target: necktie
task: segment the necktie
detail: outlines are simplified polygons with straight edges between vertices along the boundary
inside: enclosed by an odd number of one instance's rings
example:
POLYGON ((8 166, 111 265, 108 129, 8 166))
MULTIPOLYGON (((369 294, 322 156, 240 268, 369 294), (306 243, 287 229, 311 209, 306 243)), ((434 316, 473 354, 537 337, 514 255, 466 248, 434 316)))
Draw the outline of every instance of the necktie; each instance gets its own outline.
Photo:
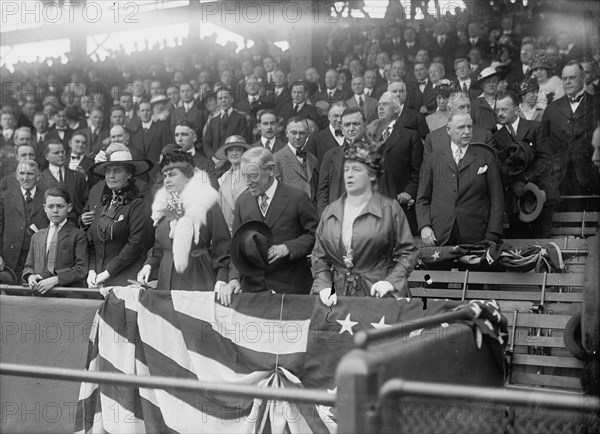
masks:
POLYGON ((97 129, 96 131, 95 128, 92 132, 91 136, 92 142, 93 143, 95 143, 98 137, 97 129))
POLYGON ((271 73, 273 72, 269 73, 268 78, 268 82, 271 83, 273 82, 273 73, 271 73))
POLYGON ((51 227, 54 231, 47 251, 47 269, 52 273, 54 272, 56 259, 57 250, 58 232, 59 227, 56 224, 51 227))
POLYGON ((62 169, 60 166, 58 169, 58 180, 60 184, 64 183, 63 172, 62 174, 62 169))
POLYGON ((343 137, 343 134, 341 130, 337 129, 335 131, 335 136, 338 137, 343 137))
POLYGON ((147 138, 148 131, 149 129, 147 128, 143 128, 143 132, 144 142, 147 138))
POLYGON ((363 103, 364 105, 363 99, 360 95, 359 97, 358 102, 359 103, 359 107, 362 108, 363 108, 363 103))
POLYGON ((270 139, 267 139, 265 143, 265 147, 266 149, 271 150, 270 139))
POLYGON ((298 113, 298 104, 294 104, 293 111, 292 110, 292 115, 297 115, 298 113))
POLYGON ((384 131, 382 137, 384 141, 388 141, 387 140, 391 134, 393 128, 392 126, 388 126, 384 131))
POLYGON ((30 190, 26 190, 25 199, 27 203, 30 203, 32 200, 31 192, 30 190))
POLYGON ((462 157, 462 153, 461 149, 457 147, 454 152, 453 155, 456 165, 458 166, 462 157))
POLYGON ((333 97, 333 91, 328 91, 328 99, 330 102, 333 97))
POLYGON ((582 99, 584 97, 584 93, 583 93, 578 96, 571 98, 569 98, 570 102, 574 104, 575 103, 579 103, 582 99))
POLYGON ((468 90, 466 82, 464 83, 463 84, 463 92, 468 92, 468 90))
POLYGON ((515 131, 512 125, 507 125, 509 133, 514 141, 516 135, 515 131))
POLYGON ((264 194, 260 196, 260 209, 263 216, 265 216, 268 208, 268 196, 265 194, 264 194))
POLYGON ((307 153, 305 149, 296 149, 296 156, 299 158, 305 159, 306 157, 306 153, 307 153))
POLYGON ((221 124, 226 130, 228 123, 228 119, 229 117, 227 111, 224 111, 221 117, 221 124))

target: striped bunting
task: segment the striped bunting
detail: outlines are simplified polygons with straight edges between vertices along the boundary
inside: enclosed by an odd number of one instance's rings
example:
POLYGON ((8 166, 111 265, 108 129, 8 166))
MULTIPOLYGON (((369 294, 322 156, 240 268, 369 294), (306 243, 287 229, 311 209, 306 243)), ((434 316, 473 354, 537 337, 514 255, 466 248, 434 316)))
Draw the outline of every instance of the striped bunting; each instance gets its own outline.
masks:
MULTIPOLYGON (((425 311, 421 300, 406 300, 340 297, 337 305, 332 310, 322 305, 317 297, 273 294, 266 292, 236 296, 229 308, 217 304, 213 292, 171 291, 146 291, 133 287, 115 287, 98 311, 91 331, 87 365, 89 371, 111 372, 142 376, 164 376, 218 383, 230 383, 268 388, 319 388, 335 391, 335 369, 339 360, 353 345, 353 334, 361 330, 383 327, 401 321, 411 321, 452 309, 460 303, 451 301, 429 301, 425 311)), ((242 398, 205 393, 139 388, 115 385, 81 383, 74 432, 142 433, 147 432, 176 433, 190 432, 199 433, 229 432, 250 433, 269 431, 273 433, 332 433, 337 429, 335 408, 307 403, 277 402, 250 397, 242 398)))

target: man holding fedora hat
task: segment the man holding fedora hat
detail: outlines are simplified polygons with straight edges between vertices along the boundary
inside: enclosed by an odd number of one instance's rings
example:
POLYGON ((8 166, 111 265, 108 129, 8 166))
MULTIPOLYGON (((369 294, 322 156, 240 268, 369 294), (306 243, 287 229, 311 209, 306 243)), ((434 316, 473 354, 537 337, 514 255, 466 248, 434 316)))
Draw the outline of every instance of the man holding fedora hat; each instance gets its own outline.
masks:
POLYGON ((499 123, 502 127, 494 134, 493 138, 501 166, 500 170, 505 194, 505 210, 509 216, 509 229, 506 234, 508 238, 550 238, 552 234, 552 220, 553 210, 559 200, 558 193, 553 183, 551 160, 552 156, 546 140, 541 122, 524 119, 519 116, 518 97, 513 93, 509 92, 498 99, 496 103, 496 112, 499 123))
POLYGON ((241 194, 235 204, 233 229, 235 241, 243 237, 236 231, 245 223, 252 221, 263 222, 271 229, 274 244, 268 247, 266 258, 263 251, 249 252, 239 247, 248 246, 248 242, 232 244, 233 248, 241 249, 232 251, 232 266, 230 270, 230 285, 233 278, 234 290, 239 291, 240 283, 243 290, 253 292, 271 290, 281 293, 308 294, 312 284, 312 275, 307 257, 312 250, 315 240, 315 234, 318 223, 317 211, 307 195, 302 191, 277 181, 274 175, 275 164, 272 153, 265 148, 253 147, 242 155, 242 176, 249 189, 241 194), (264 269, 256 275, 250 275, 236 266, 247 257, 254 258, 254 263, 266 262, 264 269))

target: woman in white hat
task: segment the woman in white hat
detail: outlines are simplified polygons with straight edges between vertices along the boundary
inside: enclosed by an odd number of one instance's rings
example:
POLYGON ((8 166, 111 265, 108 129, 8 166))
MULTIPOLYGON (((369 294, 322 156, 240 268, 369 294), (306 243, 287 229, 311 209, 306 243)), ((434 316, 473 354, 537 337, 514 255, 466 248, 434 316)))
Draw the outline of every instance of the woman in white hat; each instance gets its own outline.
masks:
POLYGON ((138 273, 137 280, 144 283, 148 282, 152 270, 158 269, 158 277, 157 290, 181 290, 214 291, 218 293, 218 299, 227 306, 231 300, 232 289, 227 285, 230 259, 230 234, 218 203, 218 193, 211 185, 207 173, 194 167, 193 156, 181 149, 175 149, 164 155, 160 163, 161 172, 164 178, 164 186, 156 192, 152 208, 152 218, 155 228, 155 243, 143 267, 138 273))
POLYGON ((135 178, 149 171, 154 166, 150 160, 133 160, 130 152, 127 147, 121 144, 113 143, 107 149, 107 161, 100 162, 90 167, 90 173, 104 177, 106 183, 99 203, 91 211, 94 216, 87 230, 90 247, 90 269, 88 273, 87 284, 91 287, 120 285, 124 287, 129 279, 135 279, 137 271, 141 265, 146 252, 151 245, 152 231, 148 215, 148 210, 144 203, 144 198, 137 186, 135 178))
POLYGON ((246 184, 242 178, 241 169, 241 158, 243 153, 250 147, 242 136, 234 135, 227 138, 222 146, 215 152, 215 157, 221 160, 228 160, 231 164, 231 168, 219 178, 219 204, 222 210, 230 232, 231 234, 233 224, 235 203, 240 194, 244 192, 247 188, 246 184))

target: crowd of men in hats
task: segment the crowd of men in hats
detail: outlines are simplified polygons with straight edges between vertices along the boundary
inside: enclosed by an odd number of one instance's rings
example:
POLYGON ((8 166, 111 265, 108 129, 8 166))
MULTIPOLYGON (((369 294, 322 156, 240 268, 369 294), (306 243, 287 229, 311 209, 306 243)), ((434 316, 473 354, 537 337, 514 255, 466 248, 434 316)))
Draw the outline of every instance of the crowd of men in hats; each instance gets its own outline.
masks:
MULTIPOLYGON (((80 244, 92 204, 103 194, 104 182, 94 167, 111 159, 115 146, 134 160, 149 160, 151 169, 137 175, 139 188, 147 203, 148 219, 153 196, 163 181, 158 165, 165 152, 178 148, 191 155, 195 166, 207 174, 207 181, 218 191, 231 165, 224 148, 233 135, 257 161, 274 161, 271 177, 284 187, 281 194, 273 197, 272 182, 258 183, 244 174, 245 185, 255 198, 268 196, 261 214, 252 208, 247 195, 236 194, 229 225, 230 231, 249 221, 263 221, 271 233, 258 232, 278 248, 267 253, 259 249, 251 258, 268 269, 275 255, 280 265, 268 272, 285 275, 283 292, 309 293, 310 269, 306 258, 312 250, 319 214, 345 192, 343 173, 344 149, 359 140, 378 144, 383 166, 378 191, 400 202, 413 233, 429 245, 465 244, 485 240, 496 242, 502 237, 549 238, 552 216, 561 195, 599 195, 600 179, 592 163, 592 136, 600 118, 598 53, 587 52, 567 32, 542 29, 538 35, 519 34, 518 15, 503 16, 496 26, 479 22, 437 23, 427 28, 391 20, 384 26, 354 26, 347 32, 335 27, 329 35, 322 63, 308 68, 303 78, 290 77, 288 55, 272 45, 258 44, 236 55, 229 46, 219 50, 213 40, 204 40, 197 49, 186 44, 173 49, 149 50, 150 56, 122 55, 78 70, 59 65, 49 71, 34 65, 20 65, 10 79, 25 74, 44 76, 45 94, 22 91, 0 113, 1 182, 0 219, 1 265, 15 275, 2 274, 3 283, 32 275, 28 254, 40 236, 51 240, 60 229, 42 232, 52 221, 51 203, 65 201, 63 224, 77 234, 72 241, 80 244), (504 214, 508 215, 509 228, 503 228, 504 214), (55 86, 64 76, 66 86, 55 86)), ((56 274, 57 267, 48 250, 38 266, 45 273, 56 274)), ((59 280, 61 284, 81 284, 81 275, 69 280, 59 280)), ((82 268, 80 260, 68 266, 82 268)))

